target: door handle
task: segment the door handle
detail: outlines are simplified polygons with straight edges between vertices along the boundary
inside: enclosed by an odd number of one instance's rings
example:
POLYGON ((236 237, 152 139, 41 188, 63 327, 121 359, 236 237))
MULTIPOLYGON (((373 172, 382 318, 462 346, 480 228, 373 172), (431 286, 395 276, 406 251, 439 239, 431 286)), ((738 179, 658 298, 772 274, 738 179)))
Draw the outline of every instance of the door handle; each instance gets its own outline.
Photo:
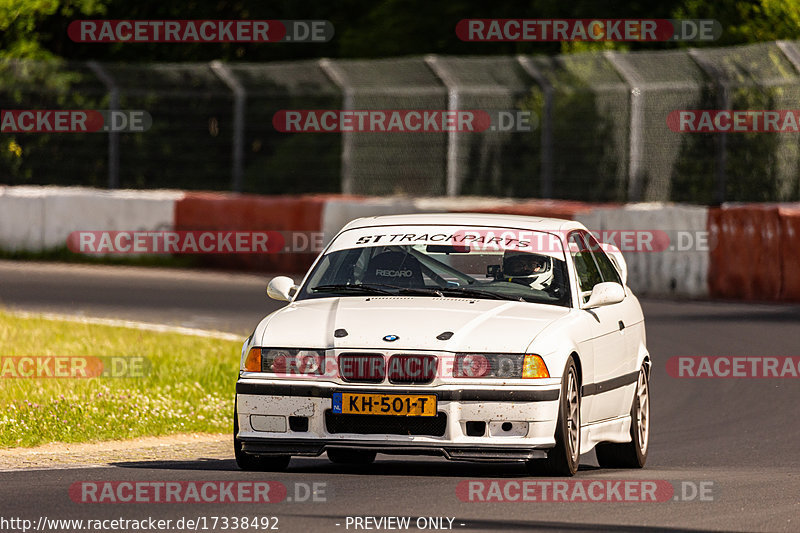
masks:
POLYGON ((619 323, 619 330, 622 331, 625 327, 625 326, 624 322, 620 320, 619 323))

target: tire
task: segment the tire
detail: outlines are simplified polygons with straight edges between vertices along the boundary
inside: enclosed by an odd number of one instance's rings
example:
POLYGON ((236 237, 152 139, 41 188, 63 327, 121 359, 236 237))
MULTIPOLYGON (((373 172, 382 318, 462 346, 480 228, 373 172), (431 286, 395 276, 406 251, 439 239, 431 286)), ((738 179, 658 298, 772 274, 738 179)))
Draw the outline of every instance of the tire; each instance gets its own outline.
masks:
POLYGON ((630 430, 631 442, 625 443, 600 443, 595 446, 598 463, 603 468, 642 468, 646 463, 649 447, 650 414, 649 409, 649 377, 644 364, 640 370, 630 413, 631 417, 631 426, 630 430))
POLYGON ((376 459, 376 452, 372 451, 362 450, 338 449, 329 449, 327 452, 328 457, 331 462, 338 464, 362 465, 371 464, 376 459))
POLYGON ((234 412, 234 425, 233 438, 234 450, 236 462, 239 468, 246 471, 267 471, 272 472, 285 470, 290 462, 292 456, 286 455, 278 455, 274 456, 264 455, 255 455, 247 453, 242 450, 242 443, 237 437, 239 428, 237 411, 235 405, 234 412))
POLYGON ((547 451, 547 458, 543 460, 530 460, 527 467, 531 473, 570 477, 574 475, 578 470, 580 455, 580 388, 577 371, 573 358, 570 356, 567 361, 562 381, 559 403, 558 419, 555 434, 556 446, 547 451))

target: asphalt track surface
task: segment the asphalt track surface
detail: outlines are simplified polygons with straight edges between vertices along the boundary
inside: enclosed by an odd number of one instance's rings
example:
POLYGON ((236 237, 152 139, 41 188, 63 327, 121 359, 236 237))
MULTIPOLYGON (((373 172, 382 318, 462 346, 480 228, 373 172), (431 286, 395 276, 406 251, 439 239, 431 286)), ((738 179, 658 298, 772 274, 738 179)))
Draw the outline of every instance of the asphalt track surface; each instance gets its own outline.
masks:
MULTIPOLYGON (((272 474, 238 472, 233 460, 121 463, 110 467, 0 472, 0 517, 94 519, 190 518, 219 516, 276 516, 280 531, 366 531, 347 526, 347 517, 411 516, 411 531, 415 531, 417 517, 451 517, 455 531, 648 531, 659 530, 800 531, 800 381, 793 379, 728 379, 678 380, 666 375, 665 361, 673 355, 797 355, 800 347, 800 306, 643 300, 649 347, 653 360, 651 449, 647 467, 638 471, 598 469, 592 452, 583 456, 577 480, 665 479, 677 487, 678 501, 636 503, 565 502, 488 503, 460 501, 455 489, 464 480, 522 479, 543 481, 529 476, 519 465, 458 463, 435 458, 381 456, 370 467, 347 467, 330 464, 325 457, 293 460, 287 472, 272 474), (69 498, 68 487, 75 481, 109 481, 274 480, 302 493, 302 484, 325 483, 326 502, 285 502, 268 504, 76 504, 69 498), (688 497, 701 482, 711 482, 711 498, 688 497), (689 501, 680 501, 684 489, 689 501)), ((264 297, 265 276, 0 262, 0 305, 9 308, 132 319, 248 334, 262 316, 278 305, 264 297)))

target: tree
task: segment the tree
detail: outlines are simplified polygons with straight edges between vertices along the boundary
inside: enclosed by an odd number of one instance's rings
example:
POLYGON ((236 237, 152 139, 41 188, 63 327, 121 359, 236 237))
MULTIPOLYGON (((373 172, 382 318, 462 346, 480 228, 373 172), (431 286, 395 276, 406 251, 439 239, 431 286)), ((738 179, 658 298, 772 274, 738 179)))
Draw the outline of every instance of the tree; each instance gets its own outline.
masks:
POLYGON ((80 17, 105 16, 106 6, 111 0, 0 0, 0 58, 11 58, 45 60, 59 58, 57 42, 66 36, 66 21, 80 17))
POLYGON ((800 31, 800 3, 795 0, 714 0, 685 0, 675 11, 673 18, 710 18, 719 21, 724 29, 720 40, 705 45, 718 46, 770 41, 786 39, 796 39, 800 31))

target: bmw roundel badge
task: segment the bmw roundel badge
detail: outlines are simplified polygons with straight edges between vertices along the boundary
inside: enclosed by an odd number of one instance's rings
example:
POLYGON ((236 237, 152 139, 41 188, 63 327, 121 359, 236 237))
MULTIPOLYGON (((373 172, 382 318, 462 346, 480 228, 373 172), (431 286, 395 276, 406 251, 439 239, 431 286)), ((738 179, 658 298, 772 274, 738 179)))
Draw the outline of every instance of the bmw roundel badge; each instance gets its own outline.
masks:
POLYGON ((383 337, 383 340, 387 342, 393 342, 399 339, 399 336, 395 335, 387 335, 383 337))

